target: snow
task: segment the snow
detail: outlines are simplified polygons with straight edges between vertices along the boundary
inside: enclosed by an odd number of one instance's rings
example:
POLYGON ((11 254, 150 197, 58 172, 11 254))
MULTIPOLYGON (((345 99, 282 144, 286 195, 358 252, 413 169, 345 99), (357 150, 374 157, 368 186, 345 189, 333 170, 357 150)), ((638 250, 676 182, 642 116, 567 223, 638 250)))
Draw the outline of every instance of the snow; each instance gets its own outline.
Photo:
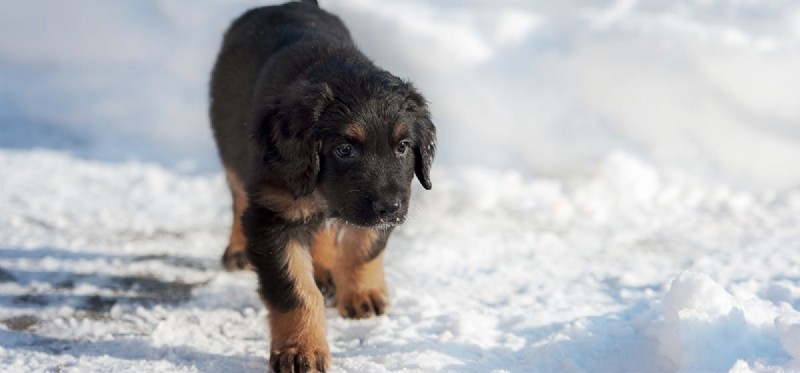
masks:
MULTIPOLYGON (((388 316, 366 321, 345 321, 328 309, 329 337, 337 371, 674 371, 728 371, 741 361, 750 369, 790 368, 800 348, 800 285, 797 278, 800 267, 800 190, 755 193, 667 178, 629 154, 615 153, 607 158, 592 178, 573 180, 527 178, 517 172, 476 168, 435 170, 436 188, 429 192, 418 191, 412 219, 393 236, 387 259, 387 274, 394 305, 388 316)), ((57 152, 36 150, 1 150, 0 172, 14 177, 5 182, 0 197, 5 209, 0 222, 0 268, 8 278, 0 283, 0 312, 4 325, 0 363, 11 371, 37 371, 60 368, 64 371, 200 371, 259 370, 267 359, 265 313, 257 298, 252 273, 223 273, 217 262, 227 238, 229 202, 221 173, 189 174, 149 164, 90 162, 57 152)))
MULTIPOLYGON (((721 371, 728 368, 739 359, 755 360, 763 356, 764 351, 780 351, 779 341, 787 352, 797 347, 796 341, 792 341, 790 329, 793 325, 775 316, 781 312, 768 301, 757 299, 745 300, 734 297, 706 274, 688 272, 682 274, 672 282, 670 289, 664 298, 665 322, 659 341, 661 352, 676 365, 686 370, 711 371, 721 371)), ((798 313, 789 307, 785 312, 798 313)))
MULTIPOLYGON (((350 0, 322 2, 345 19, 362 48, 382 66, 414 81, 428 97, 439 129, 439 155, 434 166, 433 191, 415 187, 411 217, 391 238, 385 264, 393 306, 388 315, 368 320, 345 320, 328 308, 328 336, 336 372, 800 372, 800 110, 794 88, 800 85, 800 5, 790 1, 719 0, 654 2, 629 0, 592 2, 488 1, 451 2, 350 0)), ((264 371, 268 354, 266 313, 256 294, 254 274, 222 272, 219 263, 231 221, 230 198, 211 143, 205 101, 208 73, 224 24, 257 1, 183 3, 163 0, 106 2, 86 0, 77 5, 37 0, 4 4, 0 17, 0 330, 0 372, 197 372, 264 371)))
POLYGON ((792 315, 788 316, 783 316, 775 319, 775 325, 778 331, 782 347, 793 359, 800 359, 800 317, 797 315, 792 315))

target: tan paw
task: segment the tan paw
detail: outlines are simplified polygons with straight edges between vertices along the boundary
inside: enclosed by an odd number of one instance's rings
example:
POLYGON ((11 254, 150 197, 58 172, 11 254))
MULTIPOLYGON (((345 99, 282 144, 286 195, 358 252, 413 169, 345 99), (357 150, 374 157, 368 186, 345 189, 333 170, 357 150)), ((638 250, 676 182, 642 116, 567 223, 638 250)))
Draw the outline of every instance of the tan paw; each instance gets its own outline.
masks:
POLYGON ((384 289, 368 289, 346 294, 341 294, 341 296, 337 296, 337 308, 340 315, 345 318, 360 319, 381 315, 387 312, 389 307, 389 303, 388 292, 384 289))
POLYGON ((272 351, 270 355, 270 366, 273 372, 278 373, 288 373, 325 372, 329 366, 330 362, 330 355, 326 348, 314 348, 307 346, 290 345, 280 349, 272 351))

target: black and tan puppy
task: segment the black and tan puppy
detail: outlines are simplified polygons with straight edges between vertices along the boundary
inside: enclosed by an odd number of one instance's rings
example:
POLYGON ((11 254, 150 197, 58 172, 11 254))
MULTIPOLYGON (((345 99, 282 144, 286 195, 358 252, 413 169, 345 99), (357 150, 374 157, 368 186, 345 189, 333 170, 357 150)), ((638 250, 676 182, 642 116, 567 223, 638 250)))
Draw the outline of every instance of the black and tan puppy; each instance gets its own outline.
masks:
POLYGON ((435 131, 424 99, 412 85, 375 66, 355 46, 344 24, 335 16, 320 9, 314 0, 253 9, 234 21, 227 32, 211 78, 211 122, 233 197, 234 219, 229 243, 222 260, 228 270, 253 267, 258 275, 261 296, 269 310, 271 338, 270 365, 275 372, 325 371, 330 361, 325 329, 323 297, 318 286, 335 288, 337 307, 343 317, 360 318, 386 313, 389 301, 382 268, 382 253, 393 228, 404 221, 409 204, 410 186, 414 173, 426 189, 432 187, 429 174, 435 148, 435 131))

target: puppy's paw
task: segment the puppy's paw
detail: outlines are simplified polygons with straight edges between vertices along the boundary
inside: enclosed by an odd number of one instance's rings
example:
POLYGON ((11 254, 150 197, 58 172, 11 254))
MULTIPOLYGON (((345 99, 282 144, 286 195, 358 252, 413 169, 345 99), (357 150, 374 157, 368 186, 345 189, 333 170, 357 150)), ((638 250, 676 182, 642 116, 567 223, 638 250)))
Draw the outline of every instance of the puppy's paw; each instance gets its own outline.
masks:
POLYGON ((235 271, 248 269, 252 269, 252 267, 244 249, 237 250, 233 250, 229 247, 228 247, 222 257, 221 261, 224 268, 228 271, 235 271))
POLYGON ((270 357, 270 366, 273 372, 278 373, 288 373, 325 372, 329 367, 331 358, 327 348, 314 348, 313 346, 289 345, 271 352, 270 357))
POLYGON ((340 315, 345 318, 358 319, 368 318, 374 316, 379 316, 386 313, 389 307, 389 301, 388 292, 384 289, 365 289, 359 291, 343 294, 337 297, 337 308, 340 315))
POLYGON ((332 307, 336 305, 336 287, 329 271, 322 276, 317 276, 315 273, 315 282, 318 288, 322 294, 324 299, 325 305, 329 307, 332 307))

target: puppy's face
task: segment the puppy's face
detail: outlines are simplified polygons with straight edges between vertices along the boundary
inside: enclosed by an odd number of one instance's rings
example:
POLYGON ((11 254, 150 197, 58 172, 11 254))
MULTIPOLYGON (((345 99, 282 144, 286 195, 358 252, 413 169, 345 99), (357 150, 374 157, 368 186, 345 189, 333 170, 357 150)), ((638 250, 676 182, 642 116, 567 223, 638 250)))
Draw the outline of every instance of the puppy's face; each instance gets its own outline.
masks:
MULTIPOLYGON (((356 115, 344 123, 338 122, 334 115, 327 124, 324 117, 320 123, 325 135, 321 142, 320 155, 320 174, 318 180, 318 188, 327 201, 331 216, 354 225, 387 227, 403 223, 408 210, 410 195, 410 185, 414 175, 415 166, 414 146, 416 139, 412 132, 411 118, 401 113, 384 113, 384 115, 356 115)), ((367 108, 367 112, 376 112, 367 108)))
POLYGON ((301 83, 290 88, 285 96, 274 98, 255 113, 252 137, 259 161, 255 163, 273 183, 283 183, 296 198, 316 193, 322 196, 329 216, 355 225, 377 227, 388 227, 403 223, 408 211, 411 181, 415 174, 425 189, 431 189, 430 171, 435 151, 435 127, 432 122, 424 99, 411 85, 387 74, 372 74, 369 79, 337 79, 322 83, 301 83))

